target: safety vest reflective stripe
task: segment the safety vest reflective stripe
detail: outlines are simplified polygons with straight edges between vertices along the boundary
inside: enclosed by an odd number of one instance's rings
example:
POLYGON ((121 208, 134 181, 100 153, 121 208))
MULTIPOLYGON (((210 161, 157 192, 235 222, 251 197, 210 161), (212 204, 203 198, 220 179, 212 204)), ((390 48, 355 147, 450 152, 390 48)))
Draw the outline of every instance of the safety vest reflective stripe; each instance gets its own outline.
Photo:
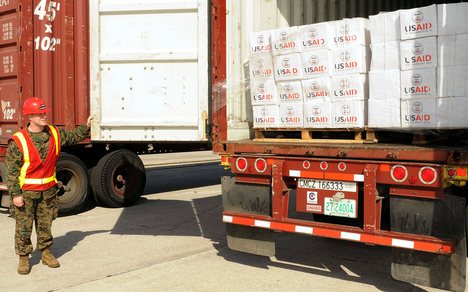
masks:
POLYGON ((22 132, 17 132, 15 135, 19 140, 21 144, 23 151, 23 159, 24 163, 20 171, 19 179, 19 183, 20 187, 24 186, 26 175, 27 170, 30 164, 29 150, 27 144, 26 140, 22 132))
POLYGON ((25 184, 36 185, 40 185, 48 183, 54 181, 56 181, 56 177, 54 174, 54 176, 46 178, 26 178, 24 181, 25 184))
POLYGON ((52 134, 54 137, 55 145, 56 155, 60 154, 59 153, 59 147, 58 142, 59 144, 58 140, 59 142, 58 134, 56 128, 53 126, 49 126, 50 129, 52 134))

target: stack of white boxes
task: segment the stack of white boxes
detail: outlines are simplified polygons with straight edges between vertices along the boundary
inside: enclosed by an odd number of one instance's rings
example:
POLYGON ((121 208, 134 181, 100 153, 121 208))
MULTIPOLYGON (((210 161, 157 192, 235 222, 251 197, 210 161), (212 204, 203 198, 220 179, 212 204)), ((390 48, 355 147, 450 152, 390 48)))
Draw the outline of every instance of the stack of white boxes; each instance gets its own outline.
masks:
POLYGON ((468 126, 461 106, 467 102, 468 90, 465 80, 468 75, 468 50, 467 19, 468 3, 463 3, 434 5, 412 9, 403 10, 371 16, 372 62, 370 76, 369 118, 368 126, 374 128, 407 128, 411 129, 426 128, 450 128, 468 126), (395 88, 400 88, 399 94, 395 93, 395 88), (396 32, 399 27, 400 41, 396 32), (400 79, 397 78, 399 64, 400 79), (399 57, 394 57, 399 50, 399 57))

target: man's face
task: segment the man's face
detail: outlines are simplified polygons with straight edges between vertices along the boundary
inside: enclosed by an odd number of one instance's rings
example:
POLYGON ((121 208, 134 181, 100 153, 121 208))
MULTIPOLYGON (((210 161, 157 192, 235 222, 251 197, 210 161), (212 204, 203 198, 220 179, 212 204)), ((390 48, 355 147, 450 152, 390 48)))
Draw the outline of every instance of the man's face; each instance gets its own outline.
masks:
POLYGON ((41 114, 35 114, 29 115, 29 117, 30 123, 36 126, 43 127, 47 125, 47 114, 45 113, 41 114))

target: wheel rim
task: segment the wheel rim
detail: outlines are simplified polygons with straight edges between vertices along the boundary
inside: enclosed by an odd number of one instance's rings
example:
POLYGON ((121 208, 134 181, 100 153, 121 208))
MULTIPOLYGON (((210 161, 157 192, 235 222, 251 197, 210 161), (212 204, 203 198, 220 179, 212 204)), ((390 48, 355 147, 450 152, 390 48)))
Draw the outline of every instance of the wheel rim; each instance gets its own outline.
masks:
POLYGON ((131 173, 129 169, 126 165, 122 163, 122 164, 118 165, 115 169, 112 176, 112 187, 115 193, 116 194, 121 197, 124 197, 128 182, 128 179, 131 173))
POLYGON ((64 168, 57 172, 57 181, 61 182, 64 185, 59 190, 57 194, 58 196, 59 202, 64 204, 72 202, 75 198, 80 186, 79 181, 75 178, 79 175, 76 172, 68 168, 64 168), (72 190, 77 190, 73 193, 72 190))

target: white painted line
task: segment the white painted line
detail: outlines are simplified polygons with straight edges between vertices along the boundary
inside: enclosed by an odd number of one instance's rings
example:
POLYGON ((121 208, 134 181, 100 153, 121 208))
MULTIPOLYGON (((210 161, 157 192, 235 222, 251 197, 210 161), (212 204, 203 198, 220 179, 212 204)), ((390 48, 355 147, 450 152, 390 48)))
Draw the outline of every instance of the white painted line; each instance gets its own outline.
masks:
POLYGON ((309 234, 313 234, 313 228, 311 227, 299 226, 295 226, 295 232, 300 233, 309 234))
POLYGON ((223 215, 223 222, 233 223, 231 222, 233 222, 233 218, 234 217, 230 216, 223 215))
POLYGON ((344 239, 359 241, 360 241, 360 239, 361 235, 356 233, 344 232, 342 230, 341 234, 341 238, 344 239))
POLYGON ((301 172, 298 170, 290 170, 289 172, 289 176, 292 177, 299 177, 301 176, 301 172))
POLYGON ((392 246, 405 248, 414 249, 414 241, 403 240, 397 239, 392 239, 392 246))
POLYGON ((255 221, 254 225, 258 227, 269 228, 270 228, 271 223, 267 221, 255 220, 255 221))

